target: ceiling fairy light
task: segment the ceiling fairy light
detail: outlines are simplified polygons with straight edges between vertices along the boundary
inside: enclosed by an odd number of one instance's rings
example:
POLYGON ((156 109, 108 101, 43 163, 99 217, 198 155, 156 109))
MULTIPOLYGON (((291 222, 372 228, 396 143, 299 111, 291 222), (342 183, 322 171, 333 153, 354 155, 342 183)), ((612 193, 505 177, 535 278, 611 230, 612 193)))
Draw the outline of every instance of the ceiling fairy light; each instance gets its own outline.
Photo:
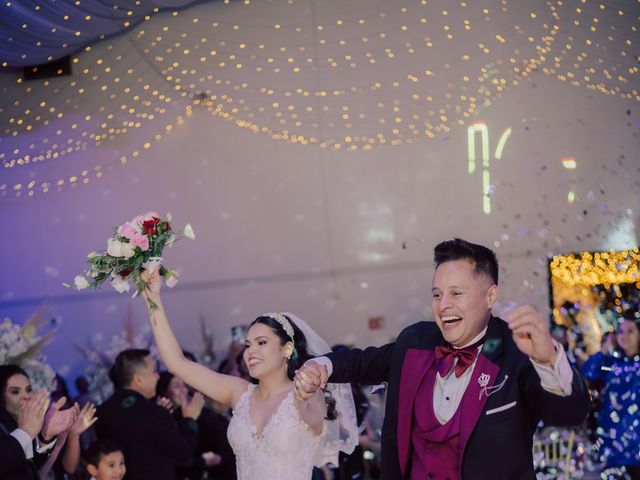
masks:
MULTIPOLYGON (((72 59, 75 76, 17 83, 1 90, 6 103, 1 105, 0 161, 5 174, 0 185, 0 195, 31 196, 91 182, 119 165, 125 165, 187 121, 197 107, 247 130, 281 141, 340 151, 370 151, 377 147, 403 145, 439 136, 468 123, 509 89, 526 81, 533 72, 542 72, 574 85, 638 100, 636 60, 629 53, 637 50, 638 16, 579 0, 549 2, 534 6, 506 0, 474 2, 436 0, 379 2, 363 0, 361 10, 334 0, 319 3, 300 0, 276 0, 269 2, 210 2, 183 10, 147 15, 137 27, 130 20, 126 36, 87 46, 72 59), (56 179, 39 174, 39 164, 55 162, 59 169, 56 179)), ((48 38, 63 38, 62 30, 48 33, 48 38)), ((140 7, 127 17, 143 18, 140 7)), ((90 26, 97 15, 85 12, 90 26)), ((0 65, 9 62, 0 56, 0 65)))

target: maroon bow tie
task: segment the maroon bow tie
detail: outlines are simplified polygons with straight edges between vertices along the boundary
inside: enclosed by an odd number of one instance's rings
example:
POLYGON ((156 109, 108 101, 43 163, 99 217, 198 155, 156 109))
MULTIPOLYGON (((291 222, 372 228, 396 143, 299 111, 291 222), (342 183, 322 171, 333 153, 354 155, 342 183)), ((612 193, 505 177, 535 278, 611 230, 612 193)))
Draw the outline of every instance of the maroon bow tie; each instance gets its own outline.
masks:
POLYGON ((435 350, 436 366, 441 377, 443 378, 449 373, 456 358, 458 359, 455 368, 455 376, 459 377, 472 365, 476 358, 478 353, 478 347, 483 343, 484 339, 471 345, 463 348, 457 349, 448 344, 444 346, 438 346, 435 350))

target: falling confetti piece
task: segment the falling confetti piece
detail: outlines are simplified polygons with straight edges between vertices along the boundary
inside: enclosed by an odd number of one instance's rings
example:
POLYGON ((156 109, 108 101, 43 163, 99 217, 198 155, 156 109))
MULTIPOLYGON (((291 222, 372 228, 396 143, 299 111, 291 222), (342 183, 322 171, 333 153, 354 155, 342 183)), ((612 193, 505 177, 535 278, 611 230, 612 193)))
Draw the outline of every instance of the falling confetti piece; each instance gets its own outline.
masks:
POLYGON ((577 166, 576 158, 572 157, 565 157, 563 158, 562 159, 562 165, 565 169, 570 170, 575 170, 577 166))
POLYGON ((495 186, 493 185, 489 185, 485 191, 484 194, 486 197, 491 197, 495 191, 495 186))

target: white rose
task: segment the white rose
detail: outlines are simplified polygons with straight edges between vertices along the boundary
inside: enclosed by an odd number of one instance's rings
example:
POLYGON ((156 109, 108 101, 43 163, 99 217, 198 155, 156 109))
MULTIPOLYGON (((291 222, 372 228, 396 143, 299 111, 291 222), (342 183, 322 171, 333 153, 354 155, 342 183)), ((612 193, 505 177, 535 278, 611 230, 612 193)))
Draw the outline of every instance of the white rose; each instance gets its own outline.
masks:
POLYGON ((111 284, 114 289, 120 293, 127 292, 129 291, 130 287, 130 285, 128 281, 120 276, 121 275, 117 275, 112 279, 111 284))
POLYGON ((194 240, 195 238, 195 234, 193 229, 191 225, 189 224, 187 224, 184 229, 184 233, 183 231, 184 236, 190 239, 194 240))
POLYGON ((122 247, 121 251, 122 255, 125 259, 128 259, 134 256, 135 254, 133 245, 130 243, 122 243, 122 247))
POLYGON ((109 238, 107 242, 107 254, 113 257, 124 257, 123 250, 123 243, 113 238, 109 238))
POLYGON ((107 242, 107 254, 113 257, 123 257, 126 259, 130 258, 134 255, 134 251, 133 246, 129 243, 122 242, 116 239, 110 238, 107 242))
POLYGON ((91 285, 90 284, 87 279, 84 276, 80 275, 76 275, 74 279, 74 284, 75 288, 79 290, 87 288, 91 285))

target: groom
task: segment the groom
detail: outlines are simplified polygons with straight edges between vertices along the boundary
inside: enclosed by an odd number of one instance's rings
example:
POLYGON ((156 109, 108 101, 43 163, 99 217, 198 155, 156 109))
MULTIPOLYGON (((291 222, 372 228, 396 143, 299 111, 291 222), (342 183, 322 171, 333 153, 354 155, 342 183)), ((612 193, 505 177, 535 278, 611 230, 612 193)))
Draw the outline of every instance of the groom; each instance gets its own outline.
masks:
POLYGON ((570 366, 563 350, 551 337, 545 319, 530 306, 518 307, 505 316, 505 320, 492 316, 491 309, 498 296, 498 264, 494 252, 483 246, 456 239, 440 243, 434 250, 435 272, 432 283, 432 309, 435 322, 420 322, 405 329, 394 343, 380 347, 332 353, 307 362, 295 377, 296 394, 301 398, 306 398, 327 382, 388 383, 386 414, 382 432, 382 479, 441 480, 535 480, 532 453, 532 436, 540 420, 553 425, 578 425, 585 419, 589 406, 589 398, 581 378, 570 366))

